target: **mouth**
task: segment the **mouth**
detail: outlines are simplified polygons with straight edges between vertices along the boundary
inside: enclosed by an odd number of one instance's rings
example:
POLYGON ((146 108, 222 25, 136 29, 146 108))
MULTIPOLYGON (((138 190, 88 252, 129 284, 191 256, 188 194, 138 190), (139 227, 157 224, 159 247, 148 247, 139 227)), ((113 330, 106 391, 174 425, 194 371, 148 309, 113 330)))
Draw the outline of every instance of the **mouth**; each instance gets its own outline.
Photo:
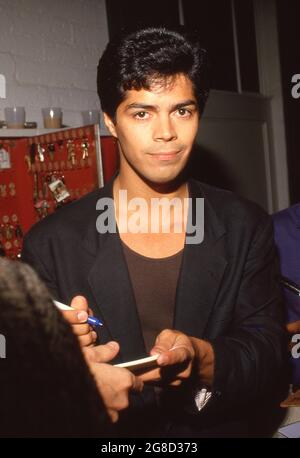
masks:
POLYGON ((166 161, 168 161, 177 158, 178 156, 181 152, 181 150, 179 151, 161 152, 155 153, 151 153, 150 156, 152 156, 155 160, 166 161))

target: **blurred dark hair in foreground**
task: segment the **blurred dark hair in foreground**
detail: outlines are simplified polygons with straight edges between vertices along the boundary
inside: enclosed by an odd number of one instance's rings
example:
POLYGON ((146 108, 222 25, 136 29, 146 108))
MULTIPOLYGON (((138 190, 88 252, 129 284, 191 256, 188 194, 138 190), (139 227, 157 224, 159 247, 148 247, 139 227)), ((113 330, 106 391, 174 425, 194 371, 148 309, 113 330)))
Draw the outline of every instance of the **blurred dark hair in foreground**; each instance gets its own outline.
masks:
POLYGON ((6 338, 6 358, 0 358, 0 404, 1 408, 0 425, 0 437, 72 437, 105 436, 108 420, 93 378, 86 364, 76 337, 70 326, 54 306, 46 288, 35 273, 28 265, 0 258, 0 333, 6 338))

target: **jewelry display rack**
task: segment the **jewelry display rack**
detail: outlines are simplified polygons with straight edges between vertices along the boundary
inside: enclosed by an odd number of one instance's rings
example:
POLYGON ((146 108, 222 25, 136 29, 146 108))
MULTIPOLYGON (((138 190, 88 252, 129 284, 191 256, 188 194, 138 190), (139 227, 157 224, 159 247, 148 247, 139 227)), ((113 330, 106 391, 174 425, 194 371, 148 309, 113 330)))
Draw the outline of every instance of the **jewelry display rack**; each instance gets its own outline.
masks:
POLYGON ((65 205, 82 197, 89 192, 104 185, 113 175, 116 171, 118 166, 118 155, 117 146, 113 137, 100 135, 99 124, 74 128, 54 129, 0 129, 0 255, 14 259, 18 259, 22 248, 22 240, 24 235, 33 224, 65 205))

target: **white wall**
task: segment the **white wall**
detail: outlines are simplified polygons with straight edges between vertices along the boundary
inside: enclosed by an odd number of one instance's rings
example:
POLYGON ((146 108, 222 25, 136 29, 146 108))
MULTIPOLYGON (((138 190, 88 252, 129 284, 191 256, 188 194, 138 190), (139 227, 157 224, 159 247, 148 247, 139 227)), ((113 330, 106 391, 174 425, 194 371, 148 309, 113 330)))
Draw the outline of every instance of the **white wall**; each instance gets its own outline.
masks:
MULTIPOLYGON (((64 114, 64 124, 74 126, 82 124, 80 110, 100 107, 96 90, 96 71, 99 58, 108 40, 108 33, 104 0, 0 0, 0 73, 5 75, 7 82, 7 99, 0 99, 0 119, 4 118, 3 107, 16 105, 25 106, 28 121, 37 121, 42 128, 41 108, 49 105, 62 107, 64 114)), ((285 139, 277 37, 275 0, 255 0, 255 4, 258 53, 262 94, 269 98, 270 115, 262 119, 254 120, 262 123, 259 137, 260 145, 265 144, 264 148, 255 150, 264 164, 266 184, 265 193, 258 192, 260 188, 253 186, 258 175, 253 171, 253 178, 249 173, 249 163, 237 159, 236 152, 244 138, 242 131, 236 127, 231 136, 233 157, 225 156, 224 146, 228 140, 226 133, 226 123, 223 118, 225 133, 220 125, 216 138, 217 127, 214 123, 214 129, 207 128, 206 132, 199 131, 200 144, 202 135, 212 150, 214 146, 218 155, 226 161, 235 175, 242 181, 236 189, 243 194, 258 201, 271 212, 286 207, 289 203, 285 139)), ((225 100, 230 99, 231 112, 230 117, 235 120, 247 118, 248 99, 242 94, 237 98, 235 94, 227 94, 225 100), (240 109, 241 102, 242 106, 243 116, 240 109), (236 111, 237 100, 239 108, 236 111)), ((224 96, 216 93, 209 114, 210 118, 220 118, 224 96)), ((253 157, 254 144, 244 142, 243 155, 249 158, 253 157)), ((253 120, 247 120, 251 134, 253 120)), ((257 98, 257 110, 261 104, 257 98)), ((255 103, 255 96, 251 101, 255 103)), ((102 127, 102 133, 106 132, 102 127)))
POLYGON ((108 33, 106 17, 105 0, 0 0, 0 73, 6 77, 6 99, 0 99, 0 119, 4 119, 4 106, 26 106, 26 121, 37 121, 39 127, 43 127, 41 112, 41 107, 54 106, 60 106, 63 110, 63 123, 72 126, 80 125, 82 121, 80 110, 100 108, 96 88, 96 73, 99 58, 108 40, 108 33))
POLYGON ((251 200, 255 201, 271 213, 274 211, 272 180, 270 169, 270 158, 271 150, 267 133, 267 128, 269 124, 268 113, 269 99, 258 94, 241 94, 222 91, 211 91, 197 137, 198 151, 198 174, 200 179, 207 181, 217 186, 229 189, 251 200))
MULTIPOLYGON (((286 138, 284 116, 282 86, 281 80, 280 57, 278 37, 277 15, 276 2, 273 0, 254 0, 256 28, 256 35, 258 54, 258 64, 261 93, 269 98, 269 119, 268 134, 271 154, 270 161, 270 167, 272 178, 273 210, 280 210, 290 205, 289 192, 286 138)), ((291 53, 295 44, 291 43, 291 53)))

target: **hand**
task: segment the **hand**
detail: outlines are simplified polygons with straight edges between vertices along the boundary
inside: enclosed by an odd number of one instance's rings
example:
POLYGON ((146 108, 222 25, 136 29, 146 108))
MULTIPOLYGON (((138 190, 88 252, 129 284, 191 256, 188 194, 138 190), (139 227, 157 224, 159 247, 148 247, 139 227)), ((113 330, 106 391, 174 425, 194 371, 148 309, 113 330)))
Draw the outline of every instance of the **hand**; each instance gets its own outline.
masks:
POLYGON ((203 384, 207 386, 211 386, 213 382, 214 370, 214 352, 210 343, 204 340, 188 336, 176 330, 163 330, 158 336, 154 346, 151 351, 151 355, 159 354, 157 361, 160 368, 144 372, 140 377, 144 382, 148 382, 178 386, 191 377, 193 371, 194 375, 198 378, 198 383, 203 384))
POLYGON ((286 328, 289 334, 293 334, 300 333, 300 319, 299 321, 295 321, 290 323, 286 325, 286 328))
POLYGON ((116 341, 112 341, 102 345, 92 346, 86 347, 82 347, 82 351, 84 355, 86 361, 89 366, 94 363, 107 363, 111 361, 115 358, 119 351, 119 345, 116 341))
POLYGON ((112 360, 119 351, 119 346, 117 342, 110 342, 105 345, 101 345, 93 347, 86 347, 82 349, 90 369, 95 379, 99 391, 112 422, 116 422, 118 419, 120 411, 128 407, 129 403, 128 394, 130 390, 141 391, 143 388, 143 383, 140 379, 124 368, 119 368, 105 363, 112 360))
POLYGON ((72 300, 70 306, 76 310, 61 310, 65 319, 72 325, 72 329, 75 335, 77 335, 81 347, 89 346, 94 345, 97 338, 97 334, 90 325, 86 323, 88 315, 92 315, 92 310, 88 306, 86 298, 82 296, 75 296, 72 300))
POLYGON ((178 331, 165 329, 159 334, 156 340, 155 344, 150 353, 152 355, 159 354, 157 362, 160 367, 143 373, 140 377, 144 382, 151 382, 176 386, 180 385, 182 382, 190 377, 195 357, 195 350, 191 338, 178 331))

